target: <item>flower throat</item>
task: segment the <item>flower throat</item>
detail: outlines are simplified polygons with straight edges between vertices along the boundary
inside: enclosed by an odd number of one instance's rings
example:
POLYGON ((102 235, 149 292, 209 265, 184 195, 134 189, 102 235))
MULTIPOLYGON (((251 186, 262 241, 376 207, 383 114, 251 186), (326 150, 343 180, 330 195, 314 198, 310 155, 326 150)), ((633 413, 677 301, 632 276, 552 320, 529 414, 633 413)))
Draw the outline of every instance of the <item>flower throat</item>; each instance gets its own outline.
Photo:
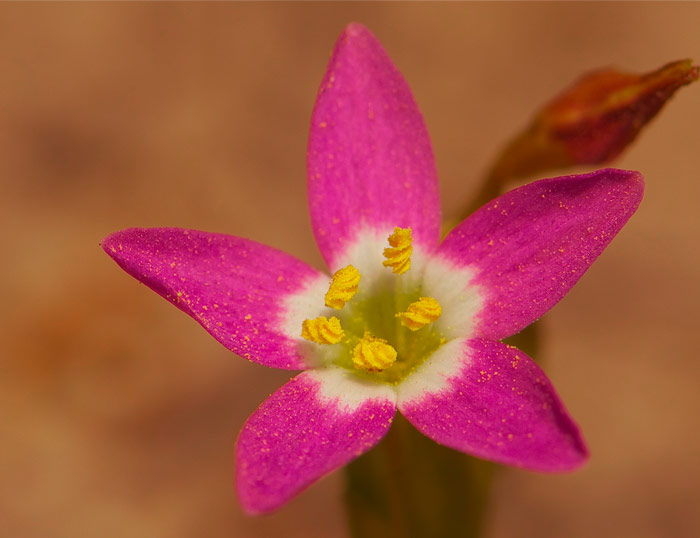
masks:
MULTIPOLYGON (((325 297, 325 305, 339 312, 330 318, 322 317, 303 320, 301 335, 305 339, 320 345, 337 346, 334 363, 363 377, 390 384, 396 384, 410 374, 436 350, 445 340, 432 325, 442 314, 441 304, 434 298, 421 296, 420 285, 408 290, 399 284, 374 290, 370 293, 357 295, 360 288, 361 274, 354 266, 348 265, 335 272, 325 297)), ((396 227, 388 239, 389 247, 385 248, 383 266, 390 268, 397 279, 411 269, 412 241, 411 230, 396 227)))

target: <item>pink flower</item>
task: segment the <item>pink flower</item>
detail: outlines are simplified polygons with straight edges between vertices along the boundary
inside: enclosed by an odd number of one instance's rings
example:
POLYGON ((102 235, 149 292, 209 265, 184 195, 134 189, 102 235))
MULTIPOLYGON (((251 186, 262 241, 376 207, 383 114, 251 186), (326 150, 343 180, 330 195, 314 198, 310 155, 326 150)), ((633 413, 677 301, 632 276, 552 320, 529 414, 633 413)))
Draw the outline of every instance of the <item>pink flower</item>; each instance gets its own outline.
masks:
POLYGON ((511 191, 481 208, 440 241, 440 206, 435 166, 428 133, 408 86, 374 36, 361 25, 351 23, 341 35, 320 88, 312 119, 308 153, 309 206, 316 240, 333 278, 278 250, 239 237, 173 228, 123 230, 107 237, 101 246, 122 268, 198 321, 213 337, 238 355, 270 367, 303 371, 269 397, 247 420, 238 438, 236 453, 237 490, 244 508, 252 514, 273 511, 316 480, 372 448, 388 430, 397 409, 420 431, 439 443, 484 459, 543 472, 572 471, 588 458, 580 432, 543 371, 523 352, 499 342, 537 320, 564 296, 633 214, 642 198, 643 180, 640 173, 609 169, 587 174, 542 180, 511 191))

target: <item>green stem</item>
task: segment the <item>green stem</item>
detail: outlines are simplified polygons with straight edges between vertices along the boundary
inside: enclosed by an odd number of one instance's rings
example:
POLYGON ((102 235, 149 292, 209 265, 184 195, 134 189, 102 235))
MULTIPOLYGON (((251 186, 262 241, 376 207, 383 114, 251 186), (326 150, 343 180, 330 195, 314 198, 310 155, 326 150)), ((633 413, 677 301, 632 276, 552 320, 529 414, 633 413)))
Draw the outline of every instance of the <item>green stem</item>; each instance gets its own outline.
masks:
POLYGON ((346 498, 352 536, 358 538, 475 538, 481 535, 493 466, 487 462, 475 459, 437 444, 421 434, 398 414, 390 431, 378 446, 346 467, 346 498))

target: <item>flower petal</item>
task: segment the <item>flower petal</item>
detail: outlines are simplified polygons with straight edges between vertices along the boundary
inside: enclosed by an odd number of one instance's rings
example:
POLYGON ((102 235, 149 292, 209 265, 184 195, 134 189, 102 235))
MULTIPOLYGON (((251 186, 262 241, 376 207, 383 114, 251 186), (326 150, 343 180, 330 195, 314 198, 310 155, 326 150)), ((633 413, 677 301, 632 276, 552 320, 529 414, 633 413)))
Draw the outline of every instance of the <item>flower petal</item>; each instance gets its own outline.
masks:
POLYGON ((386 385, 364 382, 344 370, 332 368, 324 370, 311 370, 296 376, 267 399, 250 417, 240 433, 236 447, 236 485, 240 500, 246 511, 252 514, 264 513, 274 510, 321 477, 366 452, 376 444, 388 430, 396 410, 396 392, 386 385))
POLYGON ((307 160, 309 201, 313 228, 318 245, 329 267, 336 268, 338 258, 356 238, 356 233, 366 228, 391 230, 395 226, 412 229, 414 241, 430 250, 438 243, 440 230, 440 210, 438 184, 431 144, 423 119, 406 82, 376 38, 362 25, 350 24, 339 38, 320 88, 312 118, 307 160))
POLYGON ((103 249, 127 272, 194 318, 215 338, 230 350, 252 361, 281 369, 303 369, 307 367, 299 352, 301 321, 297 323, 299 334, 291 332, 288 321, 290 317, 302 318, 294 309, 305 309, 305 304, 295 304, 294 297, 303 295, 305 290, 326 277, 306 264, 280 251, 249 240, 233 236, 173 228, 145 229, 134 228, 111 234, 102 243, 103 249))
POLYGON ((468 268, 474 276, 470 282, 463 282, 463 286, 476 286, 479 290, 484 306, 476 321, 474 335, 495 340, 515 334, 544 314, 558 302, 579 279, 632 215, 642 199, 644 184, 641 174, 631 171, 604 169, 593 173, 542 180, 520 187, 490 202, 464 221, 447 236, 436 253, 435 263, 452 265, 455 269, 468 268))
POLYGON ((583 464, 587 458, 588 453, 578 427, 570 417, 544 372, 524 353, 503 343, 480 339, 453 341, 439 349, 416 373, 399 386, 399 410, 420 431, 438 443, 484 459, 537 471, 558 472, 571 470, 583 464))

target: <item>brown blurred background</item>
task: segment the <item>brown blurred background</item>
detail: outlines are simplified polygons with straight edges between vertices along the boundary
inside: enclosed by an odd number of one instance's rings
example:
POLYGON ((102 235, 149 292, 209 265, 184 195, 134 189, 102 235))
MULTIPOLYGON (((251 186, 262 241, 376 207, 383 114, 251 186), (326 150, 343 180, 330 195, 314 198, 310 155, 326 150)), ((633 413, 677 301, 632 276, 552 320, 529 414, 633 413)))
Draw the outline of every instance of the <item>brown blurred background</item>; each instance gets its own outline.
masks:
MULTIPOLYGON (((700 5, 637 3, 597 4, 446 3, 442 4, 274 4, 4 4, 0 6, 0 241, 1 348, 0 358, 0 534, 13 538, 346 536, 341 499, 341 474, 330 475, 270 518, 247 518, 239 509, 232 487, 233 447, 238 429, 255 406, 289 376, 238 359, 209 337, 196 323, 119 270, 97 245, 104 235, 129 226, 178 226, 237 234, 278 247, 321 267, 305 205, 305 148, 310 112, 334 40, 348 21, 362 21, 376 33, 411 84, 431 132, 440 174, 445 216, 456 216, 500 147, 527 122, 535 109, 584 71, 607 65, 645 72, 672 60, 700 55, 700 5)), ((641 209, 585 278, 545 319, 544 366, 586 434, 594 457, 585 469, 572 475, 545 476, 505 468, 494 489, 487 537, 700 537, 700 458, 697 332, 700 299, 697 202, 700 196, 697 167, 700 136, 700 84, 683 89, 616 165, 643 171, 649 184, 641 209)))

